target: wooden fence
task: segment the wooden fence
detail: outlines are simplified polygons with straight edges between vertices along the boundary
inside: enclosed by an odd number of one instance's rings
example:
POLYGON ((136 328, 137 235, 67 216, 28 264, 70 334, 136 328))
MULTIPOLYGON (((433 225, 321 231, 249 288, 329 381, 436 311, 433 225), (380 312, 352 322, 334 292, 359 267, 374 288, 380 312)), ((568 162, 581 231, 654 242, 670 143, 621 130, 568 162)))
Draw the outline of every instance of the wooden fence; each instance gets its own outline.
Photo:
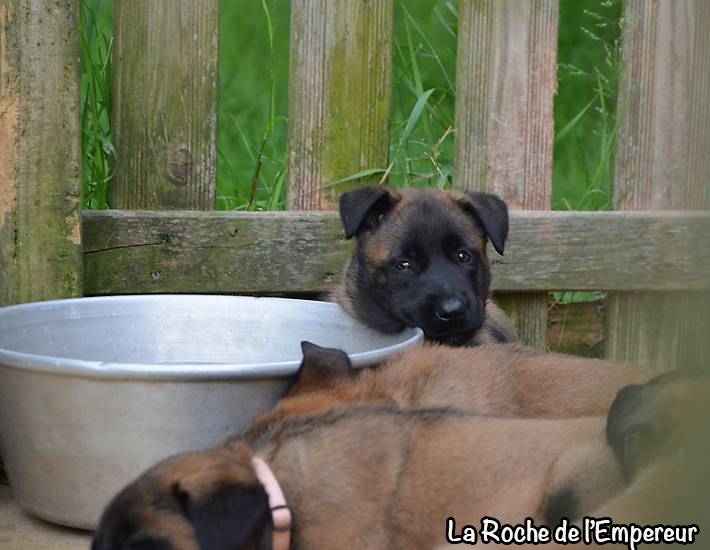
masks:
MULTIPOLYGON (((323 291, 336 283, 350 246, 332 209, 338 196, 323 185, 365 169, 387 165, 391 94, 394 0, 293 0, 290 73, 288 212, 261 213, 211 212, 215 201, 218 27, 218 0, 114 0, 113 129, 118 155, 109 211, 80 211, 79 0, 1 0, 0 15, 0 304, 91 294, 151 292, 242 292, 272 294, 323 291)), ((547 333, 547 291, 572 289, 609 291, 608 352, 610 357, 640 359, 668 368, 699 354, 702 340, 693 329, 706 311, 699 306, 710 285, 710 226, 708 180, 710 173, 710 2, 704 0, 627 0, 626 5, 620 102, 626 115, 618 137, 615 184, 618 212, 551 212, 553 100, 557 84, 558 0, 460 0, 457 76, 455 185, 462 189, 485 189, 501 194, 513 208, 510 245, 504 258, 494 257, 494 287, 503 297, 526 342, 544 347, 547 333)))

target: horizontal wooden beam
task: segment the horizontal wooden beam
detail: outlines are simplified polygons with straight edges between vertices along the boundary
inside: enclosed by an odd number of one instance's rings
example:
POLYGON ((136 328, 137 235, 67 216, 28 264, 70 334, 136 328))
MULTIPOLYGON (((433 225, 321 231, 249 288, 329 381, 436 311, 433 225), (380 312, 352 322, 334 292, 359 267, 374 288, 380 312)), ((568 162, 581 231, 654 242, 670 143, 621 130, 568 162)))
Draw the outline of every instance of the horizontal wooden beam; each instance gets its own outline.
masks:
MULTIPOLYGON (((84 231, 84 288, 86 294, 181 292, 224 293, 324 292, 336 283, 353 244, 345 240, 339 219, 333 212, 274 212, 262 213, 214 212, 85 211, 83 215, 84 231)), ((494 289, 501 291, 596 290, 673 290, 710 289, 710 214, 697 212, 567 212, 520 211, 511 213, 511 231, 504 258, 490 251, 494 274, 494 289)))

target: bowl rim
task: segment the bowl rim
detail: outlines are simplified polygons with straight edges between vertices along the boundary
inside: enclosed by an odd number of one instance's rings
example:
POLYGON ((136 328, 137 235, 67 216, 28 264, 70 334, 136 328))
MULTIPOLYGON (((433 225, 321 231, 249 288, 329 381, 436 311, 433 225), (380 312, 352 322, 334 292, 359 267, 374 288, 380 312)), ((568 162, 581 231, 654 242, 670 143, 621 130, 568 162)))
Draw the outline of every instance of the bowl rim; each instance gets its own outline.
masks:
MULTIPOLYGON (((253 363, 224 363, 202 362, 168 363, 130 363, 73 359, 21 352, 0 348, 0 369, 8 367, 20 370, 54 375, 96 379, 133 380, 200 380, 207 381, 279 378, 293 376, 297 373, 301 358, 295 360, 253 363)), ((26 312, 51 308, 78 302, 126 302, 167 299, 202 300, 206 299, 225 300, 223 299, 293 302, 307 303, 341 310, 348 319, 365 330, 382 336, 386 336, 367 327, 348 314, 336 303, 317 300, 307 300, 292 298, 243 296, 211 294, 133 294, 69 298, 17 304, 0 308, 0 319, 19 310, 26 312)), ((406 328, 392 338, 404 338, 398 342, 375 350, 348 354, 354 367, 359 368, 373 365, 423 341, 424 334, 421 328, 406 328)))

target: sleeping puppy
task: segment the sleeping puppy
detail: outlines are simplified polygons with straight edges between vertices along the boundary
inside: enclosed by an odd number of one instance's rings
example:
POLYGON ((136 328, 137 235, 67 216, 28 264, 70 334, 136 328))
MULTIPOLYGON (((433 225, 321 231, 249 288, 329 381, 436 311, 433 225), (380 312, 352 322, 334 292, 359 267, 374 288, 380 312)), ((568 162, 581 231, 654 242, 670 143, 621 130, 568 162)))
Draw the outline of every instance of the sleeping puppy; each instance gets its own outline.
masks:
POLYGON ((489 297, 491 277, 486 247, 489 240, 498 253, 502 254, 508 231, 508 212, 506 204, 497 196, 486 193, 447 192, 434 189, 413 189, 395 190, 382 187, 361 187, 340 196, 340 213, 347 238, 357 237, 356 247, 338 286, 330 298, 370 328, 385 333, 396 333, 407 327, 421 327, 427 339, 453 346, 474 345, 486 342, 511 342, 519 340, 511 322, 489 297))
POLYGON ((274 409, 257 419, 250 430, 258 433, 280 418, 297 415, 307 415, 358 402, 376 402, 401 406, 436 407, 446 406, 481 414, 511 417, 574 417, 606 414, 619 389, 628 384, 642 383, 650 378, 650 373, 644 369, 611 362, 528 349, 514 344, 487 344, 472 348, 454 348, 433 344, 405 351, 377 368, 354 370, 347 355, 340 350, 324 348, 305 342, 302 346, 304 356, 295 385, 286 398, 281 400, 274 409))
POLYGON ((710 456, 710 373, 705 369, 680 369, 658 376, 645 385, 633 385, 623 389, 609 412, 607 427, 607 438, 618 459, 629 485, 628 489, 597 511, 624 522, 663 523, 693 523, 710 526, 710 504, 707 498, 710 487, 710 475, 707 466, 710 456))
MULTIPOLYGON (((609 445, 618 459, 627 483, 626 488, 588 514, 591 518, 610 518, 613 524, 635 524, 640 526, 677 525, 687 526, 685 544, 693 542, 693 547, 704 548, 709 544, 707 530, 710 525, 710 474, 707 465, 710 460, 710 425, 707 421, 710 416, 710 373, 700 369, 680 369, 656 377, 646 384, 627 386, 620 391, 609 412, 606 430, 609 445), (694 524, 699 530, 694 534, 689 531, 694 524)), ((562 549, 570 546, 550 544, 546 548, 562 549)), ((608 548, 611 544, 591 544, 592 548, 608 548)), ((520 548, 539 548, 529 544, 520 548)))
POLYGON ((447 408, 403 409, 395 406, 357 405, 313 415, 281 419, 250 442, 237 437, 212 450, 182 454, 159 463, 119 493, 104 511, 92 545, 92 550, 224 550, 272 548, 273 524, 266 489, 259 481, 253 462, 254 455, 266 462, 281 487, 292 515, 291 548, 322 550, 344 547, 383 550, 430 548, 445 541, 446 519, 451 516, 469 524, 488 514, 507 522, 532 518, 538 523, 555 522, 560 514, 574 518, 598 506, 621 488, 622 478, 616 457, 605 441, 605 418, 553 419, 503 419, 471 415, 447 408))
POLYGON ((623 467, 626 477, 631 481, 661 458, 680 452, 686 453, 706 450, 710 439, 710 426, 706 421, 710 415, 710 373, 701 369, 680 369, 657 376, 644 385, 629 385, 620 391, 609 412, 607 424, 607 438, 623 467))

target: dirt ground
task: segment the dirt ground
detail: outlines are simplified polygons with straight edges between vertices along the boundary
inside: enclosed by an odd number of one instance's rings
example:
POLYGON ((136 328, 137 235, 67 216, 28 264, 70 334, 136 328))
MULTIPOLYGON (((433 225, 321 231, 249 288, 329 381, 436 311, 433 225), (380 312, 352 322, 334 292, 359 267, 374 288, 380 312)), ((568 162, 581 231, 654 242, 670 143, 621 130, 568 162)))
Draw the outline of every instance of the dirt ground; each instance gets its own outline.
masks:
POLYGON ((57 526, 32 518, 20 510, 13 500, 12 491, 9 486, 0 484, 0 547, 4 550, 71 550, 88 549, 90 545, 91 535, 87 532, 57 526))

